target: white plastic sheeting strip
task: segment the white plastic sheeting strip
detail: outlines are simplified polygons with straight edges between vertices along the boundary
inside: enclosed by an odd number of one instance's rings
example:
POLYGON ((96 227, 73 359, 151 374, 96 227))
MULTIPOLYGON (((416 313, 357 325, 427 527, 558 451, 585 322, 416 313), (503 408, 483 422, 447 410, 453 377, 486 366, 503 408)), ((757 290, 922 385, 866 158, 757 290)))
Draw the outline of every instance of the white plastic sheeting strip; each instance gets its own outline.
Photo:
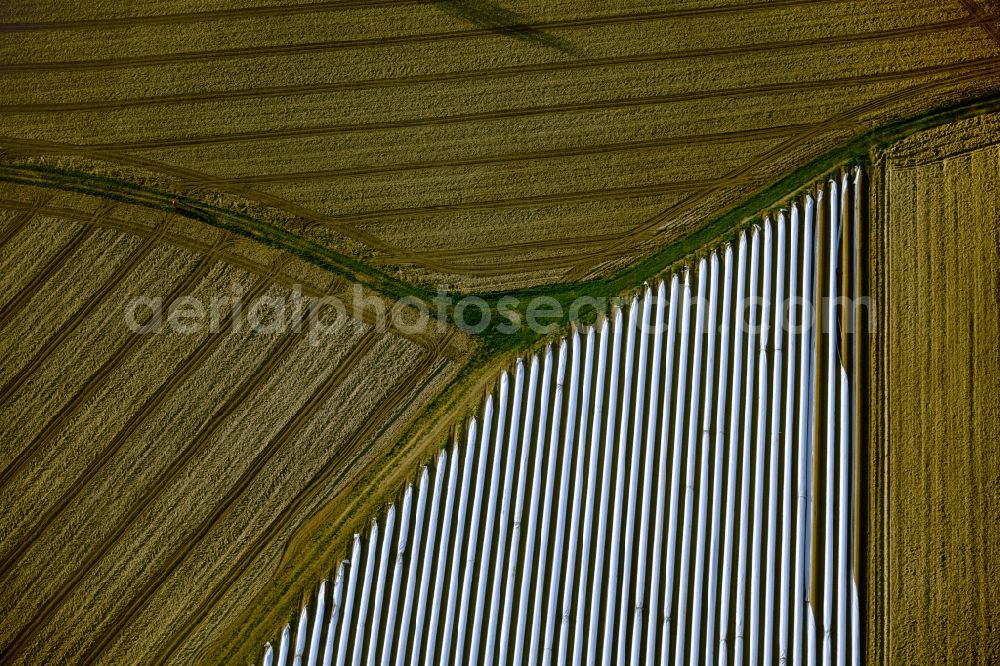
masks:
POLYGON ((355 664, 616 664, 860 664, 862 640, 856 565, 856 383, 849 297, 861 293, 854 281, 862 174, 856 169, 829 182, 666 281, 651 285, 592 329, 578 331, 502 375, 478 416, 417 480, 364 537, 356 536, 349 556, 281 633, 277 650, 266 644, 261 660, 268 665, 355 664))

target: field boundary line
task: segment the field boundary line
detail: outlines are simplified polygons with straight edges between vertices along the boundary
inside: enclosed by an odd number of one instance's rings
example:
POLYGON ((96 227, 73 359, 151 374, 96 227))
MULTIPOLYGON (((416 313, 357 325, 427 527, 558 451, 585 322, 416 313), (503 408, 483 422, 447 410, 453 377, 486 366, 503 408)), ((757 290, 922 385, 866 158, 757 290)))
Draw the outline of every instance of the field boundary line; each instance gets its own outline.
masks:
MULTIPOLYGON (((180 233, 164 230, 160 235, 161 241, 198 254, 211 253, 221 261, 256 275, 268 277, 276 284, 290 288, 301 286, 303 295, 321 298, 328 296, 350 297, 353 295, 332 289, 344 281, 327 267, 319 266, 335 277, 325 289, 315 284, 304 283, 280 270, 274 271, 272 267, 224 249, 235 239, 229 237, 230 232, 215 225, 209 225, 226 235, 226 242, 213 246, 180 233)), ((98 218, 75 208, 44 206, 38 212, 51 216, 74 220, 143 237, 148 236, 152 231, 148 226, 108 214, 98 218)), ((402 330, 391 320, 388 324, 393 334, 405 338, 422 347, 432 347, 435 343, 437 336, 402 330)), ((0 209, 25 210, 31 205, 21 200, 0 198, 0 209)), ((371 311, 365 310, 360 321, 369 325, 375 325, 378 319, 371 311)), ((273 244, 263 243, 283 252, 290 252, 287 248, 273 244)), ((369 287, 380 294, 386 295, 380 290, 369 287)), ((315 261, 307 259, 313 265, 317 265, 315 261)))
MULTIPOLYGON (((285 199, 246 187, 230 186, 207 174, 138 156, 95 148, 91 146, 0 136, 0 149, 15 153, 27 152, 34 155, 73 155, 115 164, 131 166, 174 179, 177 186, 197 186, 214 189, 231 194, 310 222, 328 222, 333 229, 335 222, 328 216, 285 199)), ((34 178, 11 176, 10 171, 29 172, 27 167, 0 163, 0 180, 44 187, 53 187, 59 176, 66 180, 87 178, 89 184, 99 183, 105 187, 99 196, 168 211, 171 199, 178 199, 186 206, 197 210, 178 209, 178 212, 192 219, 213 223, 197 216, 209 214, 234 219, 241 219, 240 213, 230 210, 219 209, 190 197, 180 197, 150 190, 129 182, 114 182, 120 189, 112 192, 106 189, 111 180, 86 174, 62 173, 51 169, 34 169, 31 173, 34 178)), ((365 232, 346 228, 334 229, 350 239, 387 254, 398 253, 402 251, 365 232)), ((351 266, 354 260, 338 255, 335 262, 330 261, 333 251, 328 251, 326 260, 337 265, 335 272, 359 272, 351 266)), ((94 193, 75 181, 72 186, 61 188, 90 194, 94 193)), ((260 239, 252 235, 250 229, 241 228, 244 235, 260 239)), ((274 230, 283 231, 272 225, 274 230)))
MULTIPOLYGON (((235 240, 225 231, 216 229, 224 238, 212 245, 184 234, 166 230, 159 234, 159 241, 198 255, 210 254, 223 262, 256 275, 271 277, 275 283, 288 287, 298 284, 303 288, 303 295, 321 297, 329 294, 315 285, 296 282, 282 273, 271 275, 268 265, 225 250, 235 240)), ((146 225, 117 217, 110 214, 96 220, 91 219, 88 213, 73 208, 44 206, 39 209, 40 213, 54 217, 72 220, 141 237, 147 237, 154 231, 146 225)), ((23 210, 28 203, 17 200, 0 198, 0 209, 23 210)))

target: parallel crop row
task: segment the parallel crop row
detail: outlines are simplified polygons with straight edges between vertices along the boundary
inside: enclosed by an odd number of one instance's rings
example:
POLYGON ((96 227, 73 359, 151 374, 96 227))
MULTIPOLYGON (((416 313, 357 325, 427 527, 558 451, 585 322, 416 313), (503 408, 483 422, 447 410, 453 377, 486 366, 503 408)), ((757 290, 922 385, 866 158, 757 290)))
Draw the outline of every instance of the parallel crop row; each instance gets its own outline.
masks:
POLYGON ((364 537, 356 536, 349 556, 302 610, 296 627, 286 625, 277 648, 265 646, 264 665, 485 663, 636 664, 834 664, 860 663, 858 464, 860 346, 864 336, 853 327, 862 306, 858 240, 864 238, 860 170, 831 181, 678 275, 647 289, 627 307, 503 374, 478 417, 364 537))

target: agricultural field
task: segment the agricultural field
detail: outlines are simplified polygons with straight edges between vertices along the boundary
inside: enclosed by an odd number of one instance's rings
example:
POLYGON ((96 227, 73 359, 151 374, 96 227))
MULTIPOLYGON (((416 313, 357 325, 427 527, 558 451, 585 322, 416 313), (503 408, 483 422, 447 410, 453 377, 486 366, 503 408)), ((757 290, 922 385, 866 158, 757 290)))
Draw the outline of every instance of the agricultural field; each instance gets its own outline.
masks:
POLYGON ((879 276, 876 293, 886 306, 876 324, 877 340, 873 410, 873 466, 871 483, 872 585, 879 585, 872 596, 873 656, 887 663, 995 664, 1000 648, 996 625, 1000 565, 994 528, 1000 521, 1000 464, 996 448, 1000 433, 1000 210, 996 193, 1000 187, 1000 116, 990 115, 945 125, 916 135, 879 154, 880 176, 875 201, 879 213, 872 273, 879 276))
MULTIPOLYGON (((0 420, 3 424, 0 533, 0 650, 6 663, 154 663, 195 653, 268 581, 295 532, 341 492, 350 478, 369 463, 464 364, 468 347, 456 330, 419 336, 310 306, 321 297, 340 293, 344 281, 284 253, 183 218, 70 193, 5 183, 0 190, 0 271, 5 277, 0 314, 4 363, 0 369, 0 420), (137 295, 163 298, 163 327, 140 333, 128 325, 128 305, 137 295), (184 296, 203 304, 220 303, 217 327, 178 317, 184 296), (239 290, 246 310, 234 316, 239 290), (301 312, 294 311, 295 290, 301 291, 301 312)), ((149 323, 152 309, 138 315, 140 324, 149 323)))
POLYGON ((309 664, 356 663, 601 663, 810 664, 832 654, 832 663, 860 665, 864 648, 857 583, 864 567, 859 557, 858 484, 862 458, 856 428, 862 395, 857 350, 865 339, 849 328, 864 274, 855 270, 864 224, 865 176, 859 169, 835 175, 725 245, 643 290, 630 303, 593 327, 576 331, 504 372, 478 412, 364 535, 355 535, 346 559, 336 564, 284 630, 259 652, 263 666, 288 663, 292 656, 309 664), (780 321, 786 297, 799 299, 824 310, 789 327, 780 321), (766 303, 744 319, 747 297, 766 303), (852 298, 838 304, 826 296, 852 298))
MULTIPOLYGON (((404 528, 405 501, 477 466, 476 492, 502 499, 516 487, 497 475, 515 459, 498 440, 465 443, 471 417, 500 432, 502 394, 509 436, 546 401, 512 406, 534 367, 542 376, 600 374, 580 349, 603 345, 626 378, 569 406, 573 382, 552 381, 563 415, 526 433, 553 433, 547 459, 523 457, 531 480, 515 486, 548 517, 532 538, 556 540, 534 579, 517 543, 505 556, 533 608, 508 621, 510 655, 544 646, 580 654, 584 630, 563 627, 558 586, 590 590, 579 599, 601 622, 607 660, 625 661, 623 635, 646 634, 631 646, 655 662, 661 642, 696 663, 734 645, 763 658, 815 649, 858 662, 866 650, 910 661, 972 661, 994 650, 988 606, 944 560, 985 536, 950 515, 993 515, 996 464, 977 448, 931 450, 916 443, 943 438, 986 443, 997 439, 996 378, 996 180, 1000 109, 1000 11, 988 0, 278 0, 159 0, 155 2, 8 0, 0 10, 0 624, 0 663, 259 664, 266 640, 277 664, 308 635, 358 658, 409 650, 386 632, 391 605, 377 605, 404 528), (613 316, 643 317, 658 290, 713 292, 711 313, 683 309, 671 332, 702 316, 736 316, 716 297, 735 284, 764 293, 782 288, 864 292, 867 222, 871 221, 882 302, 870 360, 859 337, 704 335, 712 350, 630 333, 613 316), (440 326, 381 325, 383 311, 412 316, 441 289, 486 300, 543 295, 565 305, 578 296, 624 299, 546 332, 468 333, 450 305, 440 326), (645 600, 629 576, 668 574, 638 540, 659 538, 648 514, 675 495, 671 551, 689 576, 652 601, 679 623, 665 629, 625 611, 645 600), (317 594, 332 603, 336 578, 346 558, 379 576, 353 579, 370 628, 309 631, 294 623, 318 614, 317 594), (615 579, 607 588, 583 565, 548 584, 572 525, 609 531, 608 550, 591 554, 615 579), (732 604, 699 596, 693 581, 724 576, 726 553, 766 579, 732 604), (938 636, 907 640, 922 607, 963 625, 984 646, 980 654, 938 636), (742 409, 741 435, 715 447, 740 459, 739 470, 699 442, 713 406, 718 432, 742 409), (584 526, 571 512, 593 487, 583 471, 611 484, 591 497, 614 508, 584 526), (726 531, 726 515, 754 542, 715 543, 703 532, 726 531), (586 409, 603 441, 574 443, 560 428, 587 432, 586 409), (677 402, 660 421, 652 402, 673 390, 677 402), (866 360, 872 361, 875 402, 866 410, 866 360), (876 445, 869 475, 864 446, 870 421, 876 445), (789 576, 808 588, 812 606, 788 590, 789 576), (738 357, 747 373, 742 384, 725 376, 738 357), (745 501, 715 498, 722 487, 753 495, 745 501), (986 493, 973 514, 960 493, 986 493), (932 421, 917 414, 928 399, 939 407, 932 421), (329 302, 364 304, 342 315, 329 302), (956 278, 969 260, 984 270, 956 278), (968 589, 961 605, 942 592, 968 589)), ((395 570, 434 572, 434 585, 462 567, 462 538, 456 540, 395 570)), ((462 493, 453 511, 482 512, 475 534, 510 528, 487 498, 462 493)), ((954 561, 983 580, 998 577, 985 546, 954 561)), ((444 648, 444 617, 427 625, 424 652, 444 648)), ((483 598, 496 607, 504 578, 489 557, 475 563, 499 581, 483 598)), ((442 609, 433 588, 412 596, 442 609)))
POLYGON ((296 3, 195 3, 174 0, 137 7, 108 2, 70 8, 59 2, 16 2, 5 9, 0 60, 0 149, 9 161, 105 174, 258 212, 259 216, 413 284, 490 292, 605 277, 674 242, 764 187, 877 125, 996 90, 1000 63, 1000 27, 982 0, 697 2, 627 0, 608 7, 598 3, 466 0, 427 3, 411 0, 296 3))

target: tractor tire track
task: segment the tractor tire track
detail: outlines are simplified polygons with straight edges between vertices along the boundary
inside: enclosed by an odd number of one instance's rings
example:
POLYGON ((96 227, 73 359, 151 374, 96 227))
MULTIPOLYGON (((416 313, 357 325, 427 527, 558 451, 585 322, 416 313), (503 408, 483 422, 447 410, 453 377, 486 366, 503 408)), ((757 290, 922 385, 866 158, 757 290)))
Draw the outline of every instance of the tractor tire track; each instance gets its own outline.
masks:
POLYGON ((807 129, 811 124, 798 124, 696 135, 686 135, 641 141, 625 142, 544 150, 473 158, 403 163, 392 165, 245 176, 219 179, 223 182, 237 184, 268 184, 320 179, 327 179, 374 175, 430 169, 501 164, 516 162, 636 151, 673 146, 723 144, 783 137, 807 129))
POLYGON ((350 374, 357 365, 372 349, 380 337, 376 331, 369 330, 344 360, 320 385, 281 430, 261 451, 207 518, 201 524, 196 531, 147 584, 141 593, 132 598, 127 608, 87 651, 81 659, 81 663, 94 663, 108 644, 148 601, 172 572, 205 536, 230 510, 270 461, 303 427, 350 374))
MULTIPOLYGON (((225 251, 225 247, 231 243, 228 232, 222 232, 226 240, 213 246, 178 233, 165 230, 159 234, 160 241, 199 254, 210 253, 221 261, 259 276, 265 276, 276 284, 291 288, 297 285, 301 287, 303 295, 320 298, 331 296, 347 298, 353 295, 333 292, 332 286, 340 283, 335 279, 326 290, 314 284, 305 283, 298 277, 289 275, 240 254, 225 251)), ((54 217, 74 220, 143 237, 149 236, 152 232, 149 226, 108 215, 92 220, 92 215, 72 208, 47 206, 39 209, 40 213, 54 217)), ((391 320, 388 324, 393 333, 425 348, 434 344, 435 337, 400 328, 391 320)), ((32 205, 28 202, 0 198, 0 208, 12 210, 26 210, 32 205)), ((365 324, 377 325, 376 316, 367 309, 361 317, 365 324)))
POLYGON ((995 22, 999 17, 984 13, 974 0, 958 0, 959 4, 969 13, 971 19, 978 25, 1000 46, 1000 30, 995 22))
POLYGON ((33 216, 30 212, 22 212, 15 215, 11 221, 7 223, 0 235, 0 251, 4 248, 8 242, 14 238, 24 227, 33 216))
MULTIPOLYGON (((150 106, 166 106, 197 103, 312 95, 428 84, 496 79, 529 74, 541 74, 570 70, 667 62, 679 60, 747 55, 850 44, 862 44, 867 42, 930 35, 982 24, 984 19, 965 17, 939 22, 863 33, 710 48, 691 49, 622 56, 583 58, 566 61, 535 63, 487 69, 478 69, 364 80, 287 86, 272 86, 233 91, 206 91, 171 95, 139 97, 130 99, 0 105, 0 113, 55 113, 123 109, 150 106)), ((988 25, 997 18, 986 19, 988 25)))
POLYGON ((609 100, 571 105, 542 106, 529 109, 514 109, 428 118, 370 123, 362 125, 339 125, 316 128, 235 134, 179 140, 162 140, 150 142, 83 146, 5 138, 0 139, 0 143, 15 151, 26 149, 57 154, 73 154, 138 166, 176 177, 184 181, 233 193, 331 228, 345 235, 403 263, 412 258, 408 254, 372 235, 342 223, 334 216, 324 215, 284 199, 248 188, 229 185, 217 178, 188 169, 172 166, 121 152, 127 150, 262 139, 271 136, 314 136, 325 133, 396 128, 540 115, 555 113, 644 106, 696 99, 707 99, 755 94, 774 94, 824 89, 834 86, 860 85, 917 78, 934 74, 949 73, 978 66, 983 67, 995 65, 998 58, 987 58, 972 62, 932 66, 899 72, 867 74, 815 81, 766 84, 749 87, 619 100, 609 100))
MULTIPOLYGON (((195 185, 237 195, 259 204, 279 210, 312 223, 327 223, 331 228, 335 228, 335 219, 285 199, 249 188, 237 186, 227 186, 215 177, 189 169, 170 165, 153 160, 108 150, 95 149, 91 146, 68 144, 37 140, 27 140, 2 136, 0 140, 0 149, 5 147, 16 153, 27 153, 46 155, 74 155, 92 159, 136 167, 174 178, 181 184, 195 185)), ((388 245, 370 234, 348 228, 336 228, 339 233, 351 239, 387 254, 399 254, 402 250, 388 245)), ((44 187, 50 184, 39 177, 32 184, 44 187)), ((162 202, 158 199, 150 199, 150 206, 159 207, 162 202)), ((27 179, 19 179, 15 182, 27 182, 27 179)))
MULTIPOLYGON (((32 453, 51 441, 63 427, 77 412, 104 384, 110 375, 149 339, 137 333, 123 345, 93 374, 76 394, 46 425, 28 448, 32 453)), ((117 450, 110 451, 111 455, 103 454, 94 460, 77 478, 71 486, 54 504, 50 505, 27 533, 5 557, 0 565, 0 578, 4 577, 20 560, 31 545, 68 506, 75 502, 84 490, 117 450)), ((165 299, 165 303, 171 303, 178 298, 190 293, 219 262, 216 257, 206 254, 165 299)), ((23 460, 20 465, 11 472, 10 476, 17 474, 24 465, 23 460)))
MULTIPOLYGON (((0 388, 0 405, 7 403, 31 376, 94 311, 104 303, 108 295, 121 285, 131 272, 147 259, 156 246, 157 238, 154 234, 143 241, 114 271, 60 327, 57 332, 46 340, 28 363, 0 388)), ((9 480, 8 467, 0 475, 0 488, 9 480)))
MULTIPOLYGON (((565 268, 573 258, 563 257, 544 257, 521 260, 517 260, 501 263, 495 263, 485 266, 461 266, 462 275, 468 277, 488 278, 502 276, 508 276, 514 273, 520 274, 541 272, 565 268)), ((430 263, 427 267, 433 269, 446 272, 430 263)))
MULTIPOLYGON (((420 261, 448 260, 482 258, 492 258, 500 255, 511 254, 518 254, 531 251, 566 248, 565 240, 549 239, 550 240, 529 241, 496 246, 446 249, 422 251, 415 254, 420 261)), ((611 233, 574 238, 573 247, 601 246, 616 239, 620 234, 611 233)), ((382 257, 371 260, 375 264, 387 264, 390 262, 382 257)))
MULTIPOLYGON (((91 551, 72 577, 74 581, 81 580, 90 570, 119 540, 138 518, 162 493, 219 429, 242 402, 250 398, 268 378, 273 370, 286 359, 288 354, 306 334, 301 331, 289 333, 269 352, 251 375, 245 379, 234 394, 220 407, 215 411, 207 422, 150 487, 145 490, 143 496, 131 507, 129 512, 120 522, 116 530, 103 540, 101 546, 91 551)), ((65 495, 56 506, 63 508, 75 500, 79 493, 107 463, 111 456, 101 456, 81 478, 77 492, 65 495)), ((63 598, 75 589, 75 585, 64 589, 63 598)), ((20 554, 31 544, 29 539, 20 550, 20 554)), ((47 525, 43 522, 37 532, 41 533, 47 525)), ((52 610, 59 608, 60 602, 52 610)))
MULTIPOLYGON (((233 242, 226 232, 222 232, 226 237, 224 242, 218 242, 213 245, 182 234, 165 230, 159 234, 159 241, 196 254, 211 254, 221 261, 259 276, 266 276, 285 286, 293 287, 293 280, 281 274, 272 275, 270 267, 224 249, 233 242)), ((83 211, 65 207, 46 207, 39 208, 39 213, 57 218, 77 221, 142 237, 148 237, 153 231, 150 227, 136 222, 108 215, 94 221, 91 215, 83 211)), ((8 199, 0 199, 0 208, 12 210, 24 209, 30 205, 26 202, 8 199)), ((301 284, 304 296, 320 296, 327 295, 313 285, 301 284)))
POLYGON ((409 217, 431 215, 444 212, 474 211, 530 207, 542 205, 571 204, 660 195, 675 192, 685 192, 713 186, 718 182, 715 178, 704 180, 680 181, 653 185, 613 188, 576 192, 550 194, 499 200, 478 201, 384 210, 338 216, 336 219, 341 223, 353 224, 384 220, 402 216, 409 217))
MULTIPOLYGON (((764 155, 737 169, 727 176, 740 177, 760 167, 775 156, 785 153, 838 126, 850 126, 856 124, 856 119, 867 112, 888 106, 895 102, 915 97, 920 93, 965 82, 997 76, 997 67, 1000 63, 1000 57, 991 57, 965 63, 947 66, 947 72, 959 71, 958 75, 945 79, 921 83, 888 94, 847 110, 817 124, 805 132, 776 147, 764 155)), ((635 237, 647 234, 669 218, 681 214, 722 188, 707 189, 695 193, 689 198, 652 217, 634 229, 620 236, 616 243, 601 253, 587 257, 569 268, 561 281, 570 282, 585 279, 594 273, 600 263, 636 250, 635 237)))
POLYGON ((79 230, 57 254, 51 258, 43 268, 9 301, 0 310, 0 330, 4 329, 9 323, 48 280, 65 265, 71 255, 82 245, 91 238, 95 231, 95 226, 85 226, 79 230))
MULTIPOLYGON (((769 83, 740 87, 621 98, 453 114, 449 115, 352 124, 339 124, 189 137, 79 145, 80 149, 96 151, 137 151, 292 138, 308 138, 339 133, 373 131, 535 117, 548 115, 655 106, 680 102, 735 98, 755 95, 801 93, 838 87, 856 86, 905 80, 937 74, 956 72, 977 65, 985 65, 995 62, 995 56, 977 60, 928 66, 899 71, 870 73, 816 80, 769 83)), ((219 184, 219 179, 210 179, 207 184, 219 184)))
MULTIPOLYGON (((129 438, 170 396, 177 387, 185 382, 189 377, 211 354, 217 345, 232 329, 233 317, 227 316, 217 331, 211 334, 181 363, 180 368, 169 377, 129 420, 99 457, 102 466, 116 455, 129 438)), ((98 559, 94 556, 99 552, 105 552, 112 544, 106 543, 100 551, 92 551, 55 596, 51 597, 11 642, 0 651, 11 658, 19 652, 55 609, 59 608, 98 559)), ((249 300, 254 300, 270 286, 271 282, 263 277, 245 297, 249 300)), ((0 569, 0 579, 13 567, 13 562, 5 561, 0 569)))
MULTIPOLYGON (((327 0, 321 2, 271 6, 237 8, 168 14, 42 22, 16 22, 0 24, 0 32, 46 31, 105 28, 129 28, 141 25, 155 25, 184 24, 225 19, 265 18, 299 14, 335 12, 346 9, 385 7, 396 8, 423 4, 426 0, 327 0)), ((665 18, 680 18, 745 12, 776 7, 781 8, 818 4, 818 0, 774 0, 770 2, 761 2, 722 6, 661 11, 665 18)), ((529 22, 515 27, 531 29, 540 29, 545 24, 529 22)), ((605 18, 595 15, 591 20, 605 18)))
MULTIPOLYGON (((259 46, 85 60, 73 60, 2 64, 0 72, 35 72, 100 71, 123 68, 164 65, 191 62, 216 62, 228 59, 295 55, 351 49, 431 43, 446 41, 463 40, 508 34, 509 29, 502 30, 492 26, 469 29, 417 34, 283 45, 259 46)), ((770 9, 817 4, 818 0, 778 0, 754 5, 728 6, 707 9, 667 10, 571 19, 544 21, 513 27, 540 32, 565 29, 586 28, 725 13, 740 13, 755 9, 770 9)))
MULTIPOLYGON (((243 558, 246 560, 239 569, 229 571, 226 577, 209 598, 201 604, 196 612, 191 614, 181 630, 175 632, 170 642, 160 651, 152 663, 163 666, 191 635, 198 626, 208 618, 207 613, 222 600, 226 593, 230 591, 244 572, 250 567, 267 545, 265 542, 252 558, 243 558)), ((343 479, 351 465, 371 450, 370 446, 357 451, 357 455, 352 458, 338 458, 335 464, 328 465, 328 469, 342 468, 341 473, 335 476, 327 475, 322 485, 337 484, 343 479)), ((427 386, 435 381, 443 368, 440 365, 441 357, 437 357, 428 367, 428 372, 423 375, 424 379, 418 388, 415 381, 408 381, 409 392, 401 395, 418 395, 427 386)), ((283 565, 294 537, 290 537, 284 544, 284 550, 280 561, 283 565)), ((375 428, 370 426, 364 435, 359 434, 353 440, 371 439, 375 428)), ((300 524, 307 523, 319 509, 312 510, 300 524)), ((383 423, 383 432, 391 424, 383 423)), ((377 433, 374 437, 379 437, 382 433, 377 433)), ((307 501, 314 499, 314 494, 307 501)))
MULTIPOLYGON (((201 254, 212 253, 221 261, 258 275, 268 275, 268 267, 252 261, 241 255, 225 252, 222 245, 214 247, 181 234, 165 231, 160 236, 161 241, 189 251, 201 254)), ((98 222, 91 222, 91 215, 86 212, 64 207, 41 207, 38 213, 64 219, 70 219, 144 237, 150 234, 150 227, 106 214, 98 222)), ((310 285, 279 275, 273 277, 276 283, 289 287, 300 284, 304 296, 323 297, 331 294, 310 285)), ((407 262, 400 262, 393 257, 381 258, 376 263, 392 265, 405 263, 436 268, 433 253, 425 259, 424 253, 414 254, 407 262)), ((393 332, 410 340, 423 347, 433 344, 433 338, 408 331, 399 331, 393 324, 393 332)), ((558 241, 538 241, 516 246, 520 249, 557 249, 565 244, 558 241)), ((31 203, 0 198, 0 208, 15 210, 27 209, 31 203)), ((610 241, 618 236, 614 235, 583 239, 573 245, 592 245, 598 242, 598 238, 610 241)), ((442 255, 463 255, 462 251, 441 250, 442 255)), ((375 325, 375 319, 370 316, 364 319, 366 324, 375 325)), ((453 270, 445 264, 441 264, 441 270, 447 272, 453 270)), ((482 256, 490 256, 488 249, 476 253, 482 256)))
MULTIPOLYGON (((456 273, 460 271, 462 276, 486 278, 515 274, 534 273, 551 270, 565 269, 568 265, 572 265, 573 256, 550 256, 548 257, 537 257, 526 259, 516 259, 500 262, 496 262, 483 266, 470 266, 462 264, 456 265, 447 262, 439 263, 432 261, 421 262, 420 266, 446 273, 456 273)), ((571 247, 575 249, 576 244, 572 243, 552 244, 549 249, 559 250, 571 247)))
POLYGON ((335 12, 346 9, 381 7, 401 7, 420 4, 423 0, 330 0, 322 2, 272 6, 249 7, 165 14, 43 22, 19 22, 0 24, 0 32, 59 31, 83 29, 99 29, 132 28, 138 26, 179 25, 228 19, 273 18, 301 14, 335 12))
MULTIPOLYGON (((214 244, 206 243, 180 233, 163 230, 158 237, 160 242, 200 255, 210 254, 223 262, 259 276, 267 276, 280 285, 291 287, 298 283, 303 289, 303 295, 320 297, 326 294, 314 285, 304 284, 280 273, 272 274, 268 266, 245 257, 225 250, 232 242, 227 232, 221 232, 226 238, 214 244)), ((150 227, 127 219, 118 218, 110 214, 95 220, 88 212, 66 207, 45 206, 38 208, 39 214, 57 218, 77 221, 142 237, 149 237, 153 231, 150 227)), ((28 202, 0 198, 0 208, 11 210, 24 210, 32 205, 28 202)))
MULTIPOLYGON (((190 614, 183 627, 176 631, 169 644, 159 652, 153 663, 159 665, 164 664, 195 627, 204 620, 208 611, 215 606, 241 575, 260 554, 276 535, 285 529, 299 510, 313 500, 317 492, 329 482, 333 475, 353 453, 363 455, 368 449, 357 450, 359 443, 370 438, 377 427, 387 428, 390 418, 421 379, 441 358, 440 351, 446 347, 454 331, 450 328, 448 333, 441 341, 436 349, 428 352, 406 379, 397 384, 392 394, 379 403, 377 410, 338 448, 338 454, 325 465, 293 500, 257 538, 236 564, 228 569, 228 573, 196 611, 190 614)), ((106 636, 99 646, 88 653, 92 661, 115 635, 106 636)), ((120 633, 131 614, 138 610, 139 606, 132 606, 113 634, 120 633)))
MULTIPOLYGON (((186 181, 233 192, 262 204, 272 206, 316 223, 326 225, 403 263, 415 258, 364 232, 337 223, 336 217, 321 214, 278 197, 261 193, 249 188, 235 188, 207 175, 110 150, 106 147, 74 146, 6 138, 0 141, 15 151, 25 149, 56 154, 70 153, 106 160, 136 165, 172 175, 186 181)), ((769 92, 789 92, 822 89, 835 85, 865 84, 883 81, 900 80, 956 71, 996 66, 998 58, 987 58, 967 63, 933 66, 901 72, 862 75, 821 81, 763 85, 747 88, 693 93, 700 98, 769 92)), ((434 119, 421 119, 355 126, 335 126, 334 131, 352 131, 361 128, 375 129, 391 127, 414 126, 429 122, 442 123, 480 119, 485 115, 499 117, 523 114, 526 110, 508 110, 483 114, 467 114, 434 119)), ((528 109, 528 114, 575 110, 565 105, 561 107, 528 109)), ((648 99, 624 100, 627 106, 665 102, 662 98, 648 99)), ((234 135, 214 139, 220 141, 259 138, 263 136, 234 135)), ((313 135, 331 128, 311 128, 308 132, 313 135)), ((595 104, 597 108, 605 108, 612 103, 603 102, 595 104)), ((572 279, 574 273, 568 271, 564 279, 572 279)), ((615 251, 609 256, 616 256, 623 252, 615 251)), ((583 107, 595 107, 594 103, 583 107)), ((455 273, 462 274, 460 269, 455 273)))
POLYGON ((24 210, 20 211, 15 215, 13 220, 5 227, 0 237, 0 250, 4 247, 31 221, 52 197, 39 197, 24 210))

